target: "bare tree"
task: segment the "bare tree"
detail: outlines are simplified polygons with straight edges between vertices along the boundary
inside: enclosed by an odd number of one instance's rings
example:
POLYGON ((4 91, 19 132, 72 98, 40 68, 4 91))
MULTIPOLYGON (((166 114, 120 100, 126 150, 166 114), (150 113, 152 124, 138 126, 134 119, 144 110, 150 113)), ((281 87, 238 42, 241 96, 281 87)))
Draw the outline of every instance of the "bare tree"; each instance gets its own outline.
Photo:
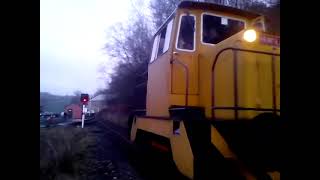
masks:
POLYGON ((115 101, 119 103, 127 104, 127 105, 139 103, 144 105, 145 101, 138 99, 142 99, 135 96, 135 88, 140 82, 139 80, 147 70, 147 67, 150 55, 152 44, 152 37, 150 25, 150 22, 145 18, 143 16, 137 15, 134 20, 127 24, 119 24, 115 25, 109 32, 110 37, 105 47, 106 50, 111 57, 119 62, 117 66, 115 67, 114 72, 111 76, 111 81, 108 85, 108 88, 105 92, 106 96, 111 95, 115 97, 115 101))
POLYGON ((80 90, 76 90, 73 94, 74 94, 70 101, 71 104, 79 104, 80 103, 80 99, 82 92, 80 90))
POLYGON ((152 0, 150 3, 150 8, 152 12, 153 20, 153 22, 156 28, 160 27, 165 20, 167 19, 177 6, 181 0, 152 0))

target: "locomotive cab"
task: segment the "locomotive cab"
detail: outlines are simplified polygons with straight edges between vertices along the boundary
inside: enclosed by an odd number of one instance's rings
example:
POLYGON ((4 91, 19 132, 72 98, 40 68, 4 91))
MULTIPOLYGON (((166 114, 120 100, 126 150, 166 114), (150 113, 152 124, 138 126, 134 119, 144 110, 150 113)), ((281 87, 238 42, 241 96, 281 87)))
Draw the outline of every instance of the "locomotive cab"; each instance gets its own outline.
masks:
POLYGON ((161 143, 168 148, 172 154, 173 160, 180 171, 189 178, 202 179, 209 177, 223 177, 222 179, 235 179, 229 174, 236 174, 247 179, 258 179, 267 175, 273 179, 279 179, 279 158, 277 149, 279 136, 280 98, 280 40, 278 36, 267 35, 264 17, 258 14, 215 4, 186 1, 182 1, 162 26, 155 33, 148 71, 146 110, 133 113, 129 120, 131 128, 131 140, 135 141, 140 132, 148 132, 168 140, 161 143))

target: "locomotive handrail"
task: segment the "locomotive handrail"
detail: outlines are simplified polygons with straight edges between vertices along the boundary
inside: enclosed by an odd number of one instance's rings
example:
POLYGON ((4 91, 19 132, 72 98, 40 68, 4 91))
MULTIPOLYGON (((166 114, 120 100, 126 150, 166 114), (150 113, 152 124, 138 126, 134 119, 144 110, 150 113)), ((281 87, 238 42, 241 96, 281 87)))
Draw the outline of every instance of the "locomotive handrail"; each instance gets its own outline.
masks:
MULTIPOLYGON (((239 107, 213 107, 210 109, 216 109, 231 110, 249 110, 264 111, 272 111, 275 109, 265 108, 251 108, 241 107, 237 106, 239 107)), ((276 109, 277 112, 280 112, 280 109, 276 109)))
POLYGON ((177 64, 182 66, 183 67, 185 71, 186 87, 185 94, 186 92, 185 99, 185 106, 188 106, 188 95, 189 79, 189 70, 188 66, 183 63, 177 59, 174 59, 170 61, 171 65, 173 63, 177 63, 177 64))
POLYGON ((213 72, 218 58, 222 52, 229 50, 241 51, 250 52, 258 54, 264 54, 269 55, 280 56, 280 54, 267 52, 263 51, 260 51, 252 50, 239 48, 230 47, 226 48, 225 48, 219 51, 216 56, 214 62, 212 69, 213 72))
POLYGON ((276 110, 276 97, 275 92, 276 94, 275 85, 275 74, 274 63, 275 59, 274 56, 280 56, 280 54, 263 51, 259 51, 246 49, 230 47, 220 50, 216 55, 213 63, 212 70, 212 79, 211 83, 212 87, 212 112, 212 118, 215 119, 214 109, 223 109, 221 108, 216 108, 214 104, 215 100, 214 93, 214 87, 215 89, 214 82, 214 72, 219 56, 224 52, 228 50, 232 50, 233 51, 234 69, 234 105, 235 115, 235 119, 238 119, 238 110, 251 109, 255 109, 253 108, 246 108, 238 107, 238 92, 237 85, 238 87, 237 77, 238 73, 237 72, 237 62, 238 60, 237 55, 237 51, 249 52, 250 53, 260 54, 271 55, 272 57, 272 82, 273 102, 273 112, 275 113, 280 110, 276 110))

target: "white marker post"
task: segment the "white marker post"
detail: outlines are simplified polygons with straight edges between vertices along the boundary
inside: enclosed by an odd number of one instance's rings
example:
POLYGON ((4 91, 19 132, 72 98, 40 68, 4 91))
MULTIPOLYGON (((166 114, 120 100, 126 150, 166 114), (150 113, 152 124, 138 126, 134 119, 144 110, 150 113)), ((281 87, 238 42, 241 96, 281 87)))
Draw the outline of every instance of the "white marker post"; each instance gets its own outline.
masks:
POLYGON ((84 128, 84 124, 85 114, 84 113, 85 105, 83 103, 82 110, 82 128, 84 128))

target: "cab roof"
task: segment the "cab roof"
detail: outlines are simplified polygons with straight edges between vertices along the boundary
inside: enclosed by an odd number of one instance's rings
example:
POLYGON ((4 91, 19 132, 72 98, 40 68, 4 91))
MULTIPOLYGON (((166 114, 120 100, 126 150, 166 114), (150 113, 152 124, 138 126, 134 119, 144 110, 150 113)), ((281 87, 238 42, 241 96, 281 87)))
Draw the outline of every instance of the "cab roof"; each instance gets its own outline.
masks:
POLYGON ((256 13, 239 9, 222 5, 221 5, 205 2, 186 1, 182 1, 178 6, 177 8, 184 8, 197 9, 206 10, 210 10, 232 14, 244 17, 249 19, 253 19, 258 17, 262 15, 256 13))
POLYGON ((227 13, 240 16, 246 18, 250 19, 254 19, 263 15, 256 13, 239 9, 227 6, 215 4, 213 3, 204 2, 186 1, 181 1, 178 5, 177 7, 172 13, 157 30, 154 36, 167 24, 168 20, 169 19, 175 14, 176 10, 182 8, 193 9, 210 10, 214 11, 227 13))

